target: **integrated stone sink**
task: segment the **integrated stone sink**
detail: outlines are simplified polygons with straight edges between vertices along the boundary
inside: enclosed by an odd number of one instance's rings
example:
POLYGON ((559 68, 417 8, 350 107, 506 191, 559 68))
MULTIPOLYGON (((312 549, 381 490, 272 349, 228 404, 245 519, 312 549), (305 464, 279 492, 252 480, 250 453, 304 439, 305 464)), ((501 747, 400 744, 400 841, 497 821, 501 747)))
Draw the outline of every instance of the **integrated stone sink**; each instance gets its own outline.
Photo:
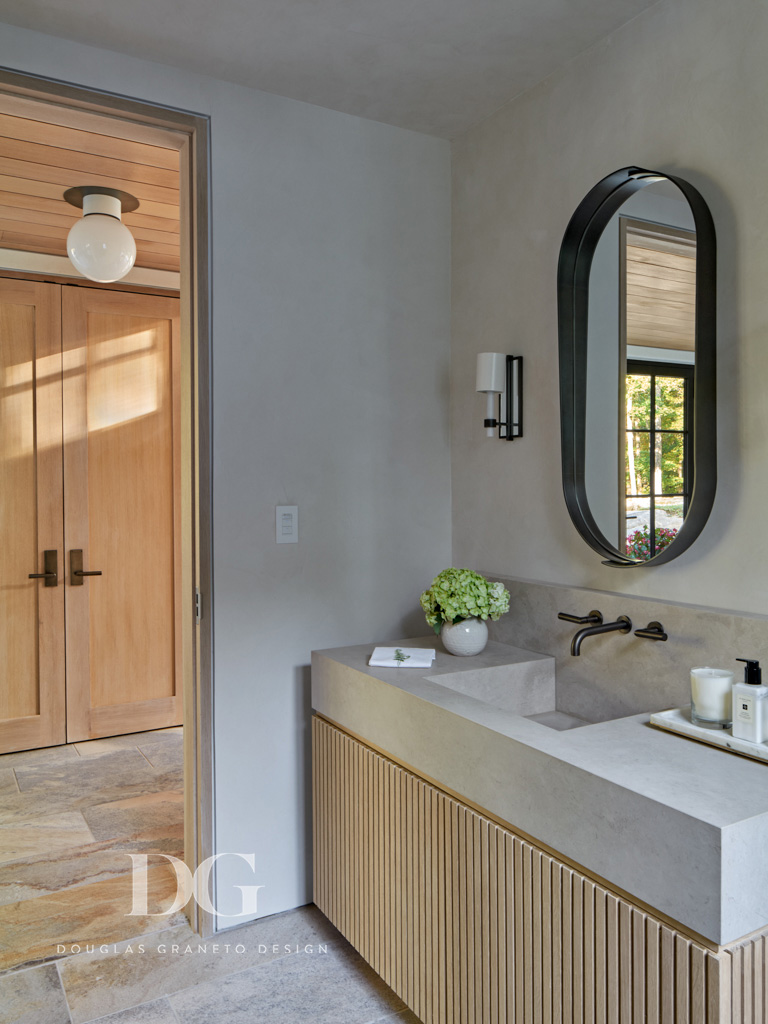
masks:
POLYGON ((647 713, 614 718, 588 723, 558 708, 554 658, 491 642, 482 654, 465 660, 446 654, 434 637, 387 642, 405 646, 437 648, 437 657, 430 669, 372 668, 367 663, 375 644, 313 652, 312 706, 321 716, 412 770, 497 817, 715 943, 728 943, 765 926, 768 919, 768 873, 754 870, 768 845, 768 766, 652 728, 647 713))
MULTIPOLYGON (((488 717, 499 711, 512 714, 557 731, 565 731, 597 724, 558 707, 555 657, 491 641, 480 655, 464 658, 447 654, 433 635, 393 642, 400 646, 436 649, 436 659, 430 669, 371 669, 371 674, 425 698, 439 700, 439 692, 430 692, 430 684, 479 702, 485 710, 475 707, 474 711, 487 723, 488 717)), ((454 712, 472 716, 472 706, 464 705, 463 711, 455 702, 450 705, 454 712)))
POLYGON ((560 731, 581 727, 592 724, 583 718, 558 710, 554 658, 527 652, 521 652, 529 659, 502 666, 471 669, 424 676, 424 679, 472 698, 499 710, 513 713, 550 728, 560 731))
POLYGON ((493 643, 480 655, 465 659, 446 655, 438 659, 424 679, 476 699, 501 710, 524 716, 553 711, 556 700, 555 658, 543 655, 493 643))
MULTIPOLYGON (((555 661, 553 657, 524 650, 506 645, 491 643, 481 655, 466 659, 466 669, 462 664, 464 659, 443 655, 437 662, 438 668, 424 675, 424 679, 472 698, 499 710, 512 713, 560 732, 593 724, 582 718, 557 709, 557 695, 555 661)), ((409 646, 434 646, 434 640, 409 641, 409 646)))

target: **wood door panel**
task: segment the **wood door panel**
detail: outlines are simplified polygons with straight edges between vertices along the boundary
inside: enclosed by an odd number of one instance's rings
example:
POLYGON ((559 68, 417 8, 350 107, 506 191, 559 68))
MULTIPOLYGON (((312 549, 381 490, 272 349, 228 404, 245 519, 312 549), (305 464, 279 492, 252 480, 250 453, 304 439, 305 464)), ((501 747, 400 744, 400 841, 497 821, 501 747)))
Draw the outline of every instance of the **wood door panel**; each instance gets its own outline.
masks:
POLYGON ((0 491, 3 497, 0 506, 0 534, 3 538, 0 554, 0 649, 3 653, 4 671, 8 682, 27 681, 34 685, 5 685, 0 692, 0 719, 9 719, 37 715, 39 711, 38 687, 34 684, 37 674, 37 611, 39 584, 27 578, 28 572, 37 571, 37 516, 28 513, 36 505, 36 482, 37 472, 34 438, 34 390, 32 376, 34 352, 36 310, 34 306, 21 306, 3 302, 0 312, 0 361, 3 373, 3 394, 0 405, 0 491))
POLYGON ((102 735, 107 737, 126 734, 125 721, 129 719, 142 722, 140 728, 131 726, 128 732, 137 731, 143 732, 169 728, 169 724, 180 724, 177 700, 175 696, 164 698, 157 698, 144 701, 133 701, 122 704, 105 705, 95 710, 93 718, 102 735))
POLYGON ((95 600, 90 601, 91 702, 97 706, 130 703, 140 692, 143 699, 174 696, 173 646, 168 639, 168 611, 173 609, 173 471, 171 446, 172 422, 170 392, 170 324, 138 317, 88 314, 87 378, 88 467, 88 537, 91 568, 100 567, 105 574, 88 582, 95 600))
POLYGON ((179 600, 180 570, 178 562, 179 505, 178 428, 174 397, 178 342, 178 300, 67 288, 63 289, 65 521, 68 565, 72 549, 83 550, 83 568, 103 575, 84 578, 80 587, 67 578, 67 695, 69 741, 180 724, 180 674, 174 612, 179 600))
POLYGON ((64 701, 64 586, 45 587, 42 580, 29 580, 29 573, 43 571, 43 550, 54 549, 58 554, 60 574, 63 561, 62 478, 61 467, 61 354, 58 286, 22 281, 0 280, 0 539, 0 749, 1 753, 65 742, 64 701))

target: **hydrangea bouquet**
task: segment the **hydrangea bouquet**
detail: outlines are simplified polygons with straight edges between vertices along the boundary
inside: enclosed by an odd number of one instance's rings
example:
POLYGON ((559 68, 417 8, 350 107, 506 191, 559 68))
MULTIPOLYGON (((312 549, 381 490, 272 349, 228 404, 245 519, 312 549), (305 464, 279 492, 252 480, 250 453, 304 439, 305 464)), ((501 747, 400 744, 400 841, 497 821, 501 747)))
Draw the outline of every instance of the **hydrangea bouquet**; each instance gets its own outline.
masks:
POLYGON ((428 590, 421 595, 420 602, 428 622, 438 635, 444 622, 455 624, 472 616, 482 620, 498 620, 500 616, 509 610, 509 593, 502 583, 490 583, 481 575, 469 569, 448 568, 439 573, 428 590))

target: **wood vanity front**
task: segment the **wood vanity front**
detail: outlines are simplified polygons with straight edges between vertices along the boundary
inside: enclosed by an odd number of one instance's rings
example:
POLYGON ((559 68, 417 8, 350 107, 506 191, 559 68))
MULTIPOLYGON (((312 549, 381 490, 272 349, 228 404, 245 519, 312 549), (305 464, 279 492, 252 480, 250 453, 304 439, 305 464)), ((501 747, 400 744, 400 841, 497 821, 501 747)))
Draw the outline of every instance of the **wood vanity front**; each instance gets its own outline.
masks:
MULTIPOLYGON (((605 878, 445 784, 419 766, 362 735, 356 721, 357 694, 347 673, 338 692, 329 680, 334 652, 322 652, 312 699, 317 712, 313 720, 314 897, 319 908, 425 1024, 724 1024, 762 1024, 768 1013, 768 927, 721 945, 605 878)), ((376 722, 376 691, 371 689, 364 704, 376 722)), ((455 759, 466 759, 469 751, 454 745, 455 759)))

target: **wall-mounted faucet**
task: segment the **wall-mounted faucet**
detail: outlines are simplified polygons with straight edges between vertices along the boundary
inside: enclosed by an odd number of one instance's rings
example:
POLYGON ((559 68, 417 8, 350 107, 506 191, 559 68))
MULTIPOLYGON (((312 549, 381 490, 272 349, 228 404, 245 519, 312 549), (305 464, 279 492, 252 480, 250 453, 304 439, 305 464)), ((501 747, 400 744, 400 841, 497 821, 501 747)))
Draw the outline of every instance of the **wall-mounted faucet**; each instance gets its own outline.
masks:
POLYGON ((582 642, 587 637, 612 632, 629 633, 632 629, 631 620, 626 616, 619 616, 615 622, 604 623, 601 612, 595 610, 590 612, 589 616, 583 617, 573 616, 566 613, 558 613, 558 618, 567 621, 579 623, 592 623, 577 631, 573 638, 571 645, 571 656, 579 656, 582 642))

